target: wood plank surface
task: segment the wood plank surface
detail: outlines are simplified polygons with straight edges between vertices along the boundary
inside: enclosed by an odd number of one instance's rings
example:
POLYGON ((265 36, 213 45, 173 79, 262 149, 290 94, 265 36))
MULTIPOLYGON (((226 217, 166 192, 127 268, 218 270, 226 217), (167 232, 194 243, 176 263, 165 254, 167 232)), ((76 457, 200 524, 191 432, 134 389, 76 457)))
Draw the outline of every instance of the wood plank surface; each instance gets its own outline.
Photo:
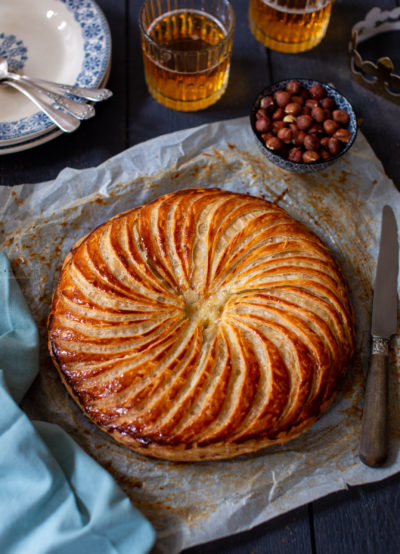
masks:
POLYGON ((310 510, 306 507, 301 507, 286 514, 260 525, 253 529, 243 533, 225 538, 203 545, 193 547, 184 551, 185 554, 219 554, 223 553, 228 554, 286 554, 294 552, 298 554, 313 554, 313 549, 310 520, 310 510))
POLYGON ((352 487, 348 490, 321 499, 313 503, 313 520, 315 539, 315 552, 319 554, 337 554, 341 553, 362 554, 398 554, 400 550, 400 477, 398 474, 384 481, 358 487, 352 487))

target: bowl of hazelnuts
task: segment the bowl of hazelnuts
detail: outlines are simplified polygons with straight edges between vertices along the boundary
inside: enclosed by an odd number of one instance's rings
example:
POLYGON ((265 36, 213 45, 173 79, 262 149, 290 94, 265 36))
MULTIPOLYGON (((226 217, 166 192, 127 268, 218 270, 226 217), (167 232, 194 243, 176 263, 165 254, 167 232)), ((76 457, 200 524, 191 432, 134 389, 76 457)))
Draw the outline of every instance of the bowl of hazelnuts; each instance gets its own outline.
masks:
POLYGON ((301 173, 308 173, 324 169, 345 154, 353 144, 357 133, 357 123, 354 111, 349 101, 334 88, 314 80, 297 78, 279 81, 264 89, 257 97, 251 109, 250 122, 259 147, 268 160, 285 170, 301 173))

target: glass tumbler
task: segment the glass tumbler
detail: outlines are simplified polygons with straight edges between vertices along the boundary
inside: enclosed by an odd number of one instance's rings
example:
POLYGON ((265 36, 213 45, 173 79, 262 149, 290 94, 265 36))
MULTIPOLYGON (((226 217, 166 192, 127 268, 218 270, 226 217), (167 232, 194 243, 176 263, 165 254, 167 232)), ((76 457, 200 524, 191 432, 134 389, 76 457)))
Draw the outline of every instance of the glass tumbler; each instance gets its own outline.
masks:
POLYGON ((156 100, 167 107, 182 111, 194 111, 203 109, 215 103, 224 94, 228 82, 235 18, 234 10, 229 0, 202 0, 198 2, 191 0, 146 0, 142 6, 139 18, 145 77, 149 91, 156 100))
POLYGON ((264 45, 279 52, 294 53, 306 51, 316 46, 324 38, 329 22, 333 0, 249 0, 249 23, 250 29, 255 38, 264 45))

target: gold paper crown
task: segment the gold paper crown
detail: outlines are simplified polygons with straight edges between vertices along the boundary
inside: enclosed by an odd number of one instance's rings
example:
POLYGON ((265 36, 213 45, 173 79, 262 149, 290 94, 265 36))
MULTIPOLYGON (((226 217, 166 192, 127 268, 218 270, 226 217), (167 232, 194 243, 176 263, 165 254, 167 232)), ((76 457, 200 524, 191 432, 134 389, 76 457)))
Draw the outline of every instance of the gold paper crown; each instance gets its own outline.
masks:
POLYGON ((364 21, 359 22, 352 27, 352 39, 349 45, 349 49, 351 57, 351 70, 353 78, 360 84, 369 89, 392 101, 400 104, 400 75, 394 74, 394 65, 391 59, 386 56, 377 60, 376 64, 370 61, 364 61, 357 49, 358 44, 376 35, 384 32, 396 30, 400 31, 400 7, 394 9, 389 11, 382 11, 380 8, 376 7, 369 11, 364 21))

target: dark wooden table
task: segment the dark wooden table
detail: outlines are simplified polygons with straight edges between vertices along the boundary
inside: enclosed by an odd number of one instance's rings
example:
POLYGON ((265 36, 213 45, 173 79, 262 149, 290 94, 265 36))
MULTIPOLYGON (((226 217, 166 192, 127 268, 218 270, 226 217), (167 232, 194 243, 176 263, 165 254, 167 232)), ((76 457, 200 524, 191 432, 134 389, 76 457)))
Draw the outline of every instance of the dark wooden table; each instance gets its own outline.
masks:
MULTIPOLYGON (((0 185, 32 184, 55 178, 64 167, 83 168, 97 165, 130 146, 162 134, 214 121, 247 115, 251 104, 258 91, 273 81, 291 77, 313 78, 332 83, 351 100, 358 116, 361 129, 392 180, 400 186, 400 106, 371 93, 352 80, 347 52, 352 26, 376 5, 384 9, 392 9, 400 5, 400 0, 336 0, 327 35, 323 42, 311 51, 300 54, 280 54, 264 48, 252 36, 248 27, 246 0, 233 0, 237 18, 230 81, 227 92, 219 102, 206 110, 194 113, 175 112, 156 103, 147 92, 143 75, 138 25, 137 23, 141 0, 97 0, 108 20, 111 29, 113 46, 113 60, 109 86, 115 92, 112 99, 97 107, 97 117, 82 124, 79 130, 71 135, 64 135, 32 150, 0 157, 0 185)), ((400 552, 400 474, 384 481, 339 492, 300 508, 249 531, 188 550, 188 554, 218 553, 241 554, 250 553, 295 554, 396 554, 400 552)), ((363 51, 366 58, 374 60, 390 54, 400 74, 399 34, 392 32, 371 41, 363 51)))

